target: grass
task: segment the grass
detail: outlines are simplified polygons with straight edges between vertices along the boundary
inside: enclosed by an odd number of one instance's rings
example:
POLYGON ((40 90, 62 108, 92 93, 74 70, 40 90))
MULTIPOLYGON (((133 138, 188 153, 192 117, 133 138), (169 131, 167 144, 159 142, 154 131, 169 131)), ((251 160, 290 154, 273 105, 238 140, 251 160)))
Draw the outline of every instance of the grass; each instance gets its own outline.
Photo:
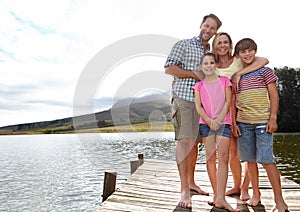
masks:
POLYGON ((92 129, 76 130, 76 133, 98 133, 98 132, 102 133, 106 133, 125 132, 161 132, 166 131, 170 132, 174 131, 174 129, 172 123, 168 122, 167 123, 163 122, 151 122, 151 124, 147 122, 148 123, 141 123, 129 125, 124 125, 107 127, 92 129))
POLYGON ((146 122, 144 123, 140 123, 128 125, 123 125, 107 127, 97 128, 88 129, 74 130, 72 129, 68 126, 63 126, 55 128, 48 128, 32 130, 24 131, 20 131, 10 132, 12 131, 4 132, 0 132, 0 135, 21 135, 28 134, 26 135, 43 134, 62 134, 83 133, 105 133, 126 132, 162 132, 167 131, 165 132, 170 132, 174 131, 174 129, 172 123, 168 122, 154 122, 148 123, 150 122, 146 122))

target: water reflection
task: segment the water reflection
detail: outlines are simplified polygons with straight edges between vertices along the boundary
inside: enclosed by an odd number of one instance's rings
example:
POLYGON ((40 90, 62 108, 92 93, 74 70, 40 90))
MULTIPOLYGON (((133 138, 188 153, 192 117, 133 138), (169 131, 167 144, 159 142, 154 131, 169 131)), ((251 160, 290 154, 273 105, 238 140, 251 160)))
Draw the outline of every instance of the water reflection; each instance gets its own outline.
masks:
MULTIPOLYGON (((121 185, 130 175, 130 160, 137 160, 137 155, 142 153, 145 159, 156 159, 175 160, 175 149, 176 145, 173 133, 108 133, 103 134, 61 135, 41 135, 19 136, 0 136, 0 211, 94 211, 101 204, 102 200, 101 195, 103 190, 102 185, 105 171, 117 172, 117 187, 121 185)), ((300 160, 298 156, 300 146, 299 135, 294 136, 286 135, 274 135, 274 151, 278 165, 282 175, 299 182, 300 160)), ((204 150, 202 145, 199 151, 199 162, 205 162, 204 150)))
POLYGON ((300 149, 300 136, 299 132, 294 134, 275 134, 274 139, 274 154, 276 158, 277 165, 281 173, 281 175, 286 177, 289 179, 293 180, 299 184, 300 184, 300 178, 299 174, 300 168, 300 159, 299 155, 300 149))

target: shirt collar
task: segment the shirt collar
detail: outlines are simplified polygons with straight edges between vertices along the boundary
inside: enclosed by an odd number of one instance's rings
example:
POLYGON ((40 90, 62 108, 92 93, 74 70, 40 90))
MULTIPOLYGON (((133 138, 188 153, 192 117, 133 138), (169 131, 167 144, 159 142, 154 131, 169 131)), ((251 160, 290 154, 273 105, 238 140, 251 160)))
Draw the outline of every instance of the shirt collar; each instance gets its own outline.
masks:
MULTIPOLYGON (((195 36, 193 39, 203 47, 202 40, 203 39, 198 36, 195 36)), ((210 43, 208 43, 207 46, 207 51, 210 51, 210 43)))

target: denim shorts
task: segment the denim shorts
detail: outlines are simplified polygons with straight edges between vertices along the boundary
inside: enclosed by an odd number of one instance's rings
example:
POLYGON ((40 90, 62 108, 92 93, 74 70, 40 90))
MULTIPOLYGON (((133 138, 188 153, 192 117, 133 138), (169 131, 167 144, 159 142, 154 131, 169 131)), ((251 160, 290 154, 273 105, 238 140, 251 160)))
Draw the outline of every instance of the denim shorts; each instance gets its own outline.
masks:
POLYGON ((238 123, 241 132, 241 136, 238 138, 240 157, 242 161, 252 162, 256 162, 262 164, 275 164, 275 159, 273 153, 273 133, 266 133, 266 123, 252 124, 242 123, 238 123))
POLYGON ((206 124, 199 124, 199 132, 201 136, 202 137, 206 137, 210 135, 218 135, 230 138, 231 137, 230 134, 230 125, 228 124, 223 124, 219 126, 221 127, 217 130, 211 130, 209 126, 206 124))

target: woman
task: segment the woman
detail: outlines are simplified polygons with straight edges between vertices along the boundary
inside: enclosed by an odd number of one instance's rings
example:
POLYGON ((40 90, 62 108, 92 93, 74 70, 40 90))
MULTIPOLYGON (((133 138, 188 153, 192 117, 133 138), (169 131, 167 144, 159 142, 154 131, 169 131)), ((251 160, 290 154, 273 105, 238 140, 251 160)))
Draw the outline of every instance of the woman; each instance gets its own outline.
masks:
MULTIPOLYGON (((254 62, 251 65, 244 68, 242 62, 237 58, 233 54, 233 43, 231 38, 228 33, 222 32, 216 34, 212 43, 212 49, 213 53, 217 56, 217 71, 220 76, 226 76, 231 78, 233 84, 233 88, 236 89, 240 76, 249 73, 258 69, 264 66, 269 63, 268 59, 261 57, 256 57, 254 62), (233 78, 233 74, 235 74, 233 78)), ((245 176, 244 181, 241 187, 241 174, 242 168, 240 163, 240 159, 238 150, 237 137, 234 137, 231 132, 230 146, 229 159, 230 168, 232 173, 234 185, 231 189, 226 192, 226 195, 231 195, 240 194, 240 199, 244 201, 250 199, 248 192, 249 181, 250 182, 247 172, 247 167, 245 167, 245 176)), ((232 104, 231 110, 235 109, 232 104)))

